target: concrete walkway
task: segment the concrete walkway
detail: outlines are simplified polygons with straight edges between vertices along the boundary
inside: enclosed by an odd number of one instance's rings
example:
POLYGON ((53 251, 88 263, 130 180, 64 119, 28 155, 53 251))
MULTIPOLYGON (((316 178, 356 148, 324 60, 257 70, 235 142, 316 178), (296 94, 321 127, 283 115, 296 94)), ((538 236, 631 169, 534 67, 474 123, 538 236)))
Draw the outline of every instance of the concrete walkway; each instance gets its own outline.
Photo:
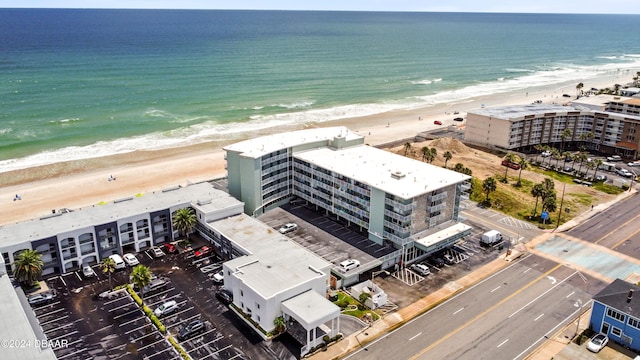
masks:
MULTIPOLYGON (((436 291, 408 306, 388 315, 372 324, 370 327, 346 337, 324 350, 308 357, 314 360, 340 359, 359 348, 426 312, 463 290, 477 283, 507 266, 512 261, 523 255, 521 251, 513 249, 508 257, 502 256, 469 275, 448 284, 436 291)), ((531 360, 566 359, 580 359, 580 357, 572 357, 570 344, 578 326, 577 321, 561 329, 553 336, 530 354, 526 359, 531 360), (567 347, 570 354, 561 355, 567 347)), ((526 247, 530 249, 549 238, 554 233, 566 231, 587 220, 598 213, 604 211, 617 202, 636 194, 636 189, 632 191, 627 191, 617 196, 614 200, 601 204, 565 223, 552 232, 544 234, 528 243, 526 247)), ((580 317, 580 332, 588 326, 590 310, 580 317)), ((628 359, 628 357, 596 357, 592 359, 628 359)), ((574 346, 580 349, 579 345, 574 346)))

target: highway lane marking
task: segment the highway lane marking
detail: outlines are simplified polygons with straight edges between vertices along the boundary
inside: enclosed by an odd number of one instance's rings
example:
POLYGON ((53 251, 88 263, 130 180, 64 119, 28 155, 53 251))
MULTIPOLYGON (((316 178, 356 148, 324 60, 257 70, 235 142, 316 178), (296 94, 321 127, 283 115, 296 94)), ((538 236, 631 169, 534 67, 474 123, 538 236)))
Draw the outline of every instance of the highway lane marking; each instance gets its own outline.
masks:
POLYGON ((409 337, 409 341, 412 341, 413 340, 422 334, 422 332, 419 332, 419 333, 410 338, 409 337))
POLYGON ((620 241, 614 245, 611 249, 614 250, 619 246, 630 239, 634 236, 640 232, 640 229, 639 229, 636 231, 628 237, 620 241))
POLYGON ((523 273, 524 274, 531 270, 531 268, 528 268, 524 270, 523 273))
POLYGON ((534 319, 534 322, 538 320, 542 317, 544 316, 544 314, 540 314, 539 316, 534 319))
POLYGON ((503 345, 509 341, 509 339, 507 339, 505 340, 496 347, 499 348, 503 345))
POLYGON ((453 313, 453 315, 454 315, 464 310, 464 306, 463 308, 461 308, 453 313))
POLYGON ((564 298, 568 298, 571 297, 574 293, 575 295, 575 291, 574 291, 570 293, 564 298))
MULTIPOLYGON (((638 218, 640 217, 640 214, 639 214, 618 227, 614 229, 608 233, 598 240, 594 242, 594 244, 598 244, 605 239, 615 232, 619 231, 622 228, 628 224, 634 221, 638 218)), ((616 246, 618 245, 620 244, 616 244, 616 246)), ((616 247, 612 248, 615 249, 615 248, 616 247)))
POLYGON ((556 283, 556 279, 554 277, 548 276, 547 277, 551 282, 552 285, 556 283))
POLYGON ((490 292, 492 293, 498 290, 501 286, 497 286, 497 287, 491 290, 490 292))
POLYGON ((467 327, 471 324, 477 321, 482 318, 490 312, 501 306, 508 301, 522 292, 528 288, 541 280, 564 265, 558 264, 538 277, 508 296, 487 309, 470 320, 466 322, 451 332, 440 338, 436 341, 413 356, 408 359, 414 360, 418 358, 438 345, 467 327))
POLYGON ((508 317, 509 318, 513 317, 515 315, 534 302, 554 289, 558 286, 562 284, 578 272, 576 271, 561 281, 556 284, 555 280, 554 282, 554 286, 553 286, 529 302, 519 309, 517 310, 508 317))

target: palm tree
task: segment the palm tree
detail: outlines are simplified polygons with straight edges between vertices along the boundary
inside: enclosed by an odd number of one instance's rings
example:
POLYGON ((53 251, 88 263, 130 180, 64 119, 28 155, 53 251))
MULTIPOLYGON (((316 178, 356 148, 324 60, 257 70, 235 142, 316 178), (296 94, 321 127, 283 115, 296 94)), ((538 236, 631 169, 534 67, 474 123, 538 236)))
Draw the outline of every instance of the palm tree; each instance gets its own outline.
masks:
POLYGON ((561 158, 562 160, 562 155, 560 151, 558 149, 554 148, 551 151, 552 156, 556 161, 556 168, 558 167, 558 163, 561 158))
POLYGON ((571 129, 567 128, 565 128, 562 133, 560 137, 561 137, 562 143, 561 151, 564 151, 564 148, 565 142, 567 138, 571 138, 572 134, 572 133, 571 129))
POLYGON ((100 267, 103 273, 109 274, 108 275, 109 279, 109 287, 110 291, 112 289, 112 285, 111 276, 115 271, 116 267, 114 260, 109 257, 105 257, 100 263, 100 267))
POLYGON ((528 162, 525 158, 521 158, 518 164, 520 167, 518 177, 517 185, 518 187, 521 186, 521 175, 522 171, 528 168, 528 162))
MULTIPOLYGON (((150 283, 152 279, 152 275, 148 267, 140 264, 134 267, 130 276, 131 280, 137 289, 142 289, 150 283)), ((141 298, 142 300, 142 291, 140 291, 141 298)))
POLYGON ((275 318, 274 321, 275 330, 279 333, 283 332, 285 330, 286 324, 285 320, 284 320, 283 316, 279 316, 275 318))
MULTIPOLYGON (((516 154, 512 153, 508 153, 503 159, 509 163, 514 163, 514 164, 518 162, 519 158, 516 154)), ((505 166, 505 169, 504 182, 507 182, 507 174, 509 167, 510 166, 505 166)))
POLYGON ((41 258, 43 256, 37 250, 25 249, 16 256, 13 265, 13 270, 15 278, 24 286, 30 287, 39 279, 42 274, 44 263, 41 258))
POLYGON ((447 162, 452 159, 453 156, 451 152, 449 151, 445 151, 445 153, 443 155, 445 162, 444 166, 446 169, 447 165, 447 162))
MULTIPOLYGON (((585 177, 587 177, 588 171, 594 169, 596 167, 596 163, 593 161, 589 162, 587 162, 586 166, 587 170, 585 172, 585 177)), ((592 179, 593 180, 595 180, 595 173, 592 179)))
POLYGON ((436 158, 437 154, 437 150, 434 146, 433 148, 430 148, 430 156, 428 157, 429 161, 429 163, 432 163, 435 158, 436 158))
POLYGON ((593 178, 594 180, 596 179, 596 175, 597 171, 602 165, 605 162, 601 159, 597 159, 594 161, 595 169, 593 174, 593 178))
POLYGON ((188 239, 190 234, 196 226, 197 221, 196 216, 192 208, 187 207, 176 210, 173 215, 173 219, 172 223, 173 227, 177 230, 179 234, 184 236, 188 239))
POLYGON ((421 148, 422 160, 424 163, 425 161, 425 160, 428 156, 430 153, 430 149, 427 147, 425 146, 421 148))
POLYGON ((410 149, 411 151, 412 146, 410 142, 406 142, 408 143, 405 143, 404 148, 405 149, 404 156, 406 156, 409 151, 410 149))
POLYGON ((543 151, 545 146, 541 144, 538 144, 534 146, 534 148, 538 153, 536 155, 536 163, 538 160, 538 158, 543 151))
POLYGON ((581 152, 577 154, 576 159, 580 161, 580 167, 579 165, 578 173, 581 173, 581 169, 585 161, 587 160, 588 156, 586 152, 581 152))
POLYGON ((453 169, 453 170, 457 172, 462 173, 464 169, 464 165, 461 163, 456 163, 456 164, 453 169))
POLYGON ((581 82, 579 83, 578 83, 576 87, 577 97, 579 97, 579 95, 583 92, 581 91, 584 86, 585 85, 581 82))
POLYGON ((486 202, 488 202, 490 193, 496 191, 497 187, 496 181, 493 177, 489 177, 483 181, 482 187, 484 192, 486 193, 486 202))
POLYGON ((534 185, 531 190, 531 194, 535 199, 535 205, 533 215, 533 217, 535 217, 537 212, 537 206, 539 198, 543 196, 545 190, 542 183, 540 183, 534 185))

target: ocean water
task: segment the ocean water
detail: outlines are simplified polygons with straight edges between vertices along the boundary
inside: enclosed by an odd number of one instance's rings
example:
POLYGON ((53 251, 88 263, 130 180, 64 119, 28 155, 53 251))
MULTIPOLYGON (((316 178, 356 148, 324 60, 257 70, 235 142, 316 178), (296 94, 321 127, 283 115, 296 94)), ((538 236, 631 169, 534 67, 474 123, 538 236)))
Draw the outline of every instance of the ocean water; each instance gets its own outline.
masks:
POLYGON ((586 15, 256 11, 100 10, 42 9, 0 9, 0 172, 61 161, 108 155, 142 149, 157 149, 225 139, 237 133, 298 123, 314 123, 399 109, 465 102, 476 96, 524 89, 567 81, 581 82, 609 72, 640 72, 640 15, 586 15))

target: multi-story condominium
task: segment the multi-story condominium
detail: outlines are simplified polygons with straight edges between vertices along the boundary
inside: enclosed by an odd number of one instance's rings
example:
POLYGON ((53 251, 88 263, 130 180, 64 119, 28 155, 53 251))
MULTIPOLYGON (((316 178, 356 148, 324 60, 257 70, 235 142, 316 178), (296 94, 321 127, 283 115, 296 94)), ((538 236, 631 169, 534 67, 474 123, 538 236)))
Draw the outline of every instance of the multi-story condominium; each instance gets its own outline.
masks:
POLYGON ((8 268, 18 253, 25 249, 35 249, 41 253, 44 264, 43 275, 62 274, 79 269, 84 264, 94 264, 114 253, 137 252, 155 245, 173 241, 177 234, 172 227, 172 215, 176 210, 187 207, 194 208, 199 221, 204 222, 242 213, 243 204, 222 191, 216 190, 209 184, 205 183, 167 189, 142 196, 120 199, 107 204, 78 209, 68 212, 57 212, 41 218, 2 226, 0 233, 0 251, 8 268))
POLYGON ((640 126, 640 98, 626 98, 615 96, 596 96, 574 101, 571 106, 538 104, 483 108, 468 112, 465 134, 465 142, 485 147, 512 151, 533 152, 536 145, 545 144, 568 150, 575 150, 582 146, 587 149, 605 154, 616 154, 626 158, 637 158, 640 142, 640 133, 636 133, 640 126))
POLYGON ((368 146, 364 145, 364 138, 342 127, 298 131, 252 139, 225 147, 230 194, 245 203, 245 213, 255 216, 287 202, 293 197, 304 199, 310 204, 341 218, 367 232, 369 240, 381 245, 390 245, 402 250, 395 261, 412 262, 450 245, 470 232, 470 227, 458 222, 460 200, 465 198, 470 187, 469 176, 368 146))

